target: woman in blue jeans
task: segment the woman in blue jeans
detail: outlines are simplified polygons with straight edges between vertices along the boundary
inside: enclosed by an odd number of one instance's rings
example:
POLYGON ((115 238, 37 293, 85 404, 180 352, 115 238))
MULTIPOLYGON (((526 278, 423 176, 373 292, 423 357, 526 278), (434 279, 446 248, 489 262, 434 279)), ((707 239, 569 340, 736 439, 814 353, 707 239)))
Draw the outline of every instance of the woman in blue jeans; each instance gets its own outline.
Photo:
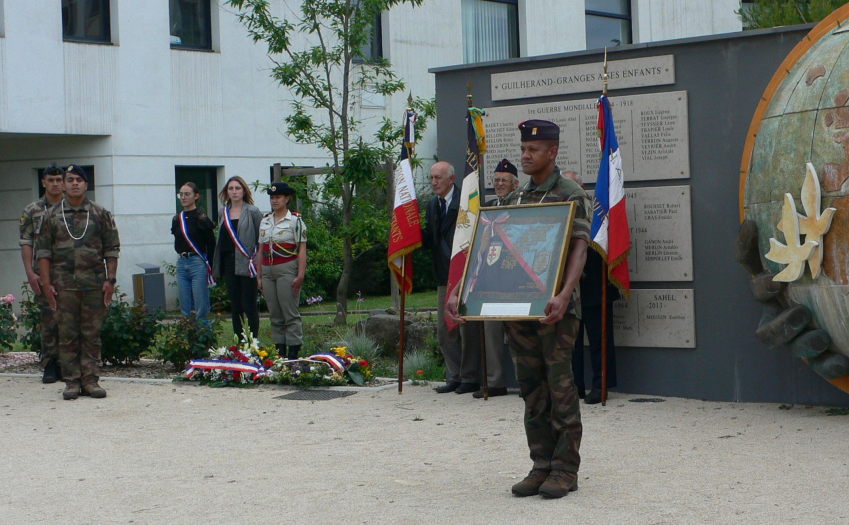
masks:
POLYGON ((178 195, 184 210, 173 218, 171 231, 175 238, 174 246, 178 255, 177 266, 177 279, 181 311, 184 316, 189 316, 193 311, 202 324, 208 326, 210 322, 207 316, 210 310, 209 286, 215 283, 212 279, 212 270, 209 260, 215 250, 214 224, 204 212, 196 207, 201 194, 196 183, 188 182, 180 188, 178 195))

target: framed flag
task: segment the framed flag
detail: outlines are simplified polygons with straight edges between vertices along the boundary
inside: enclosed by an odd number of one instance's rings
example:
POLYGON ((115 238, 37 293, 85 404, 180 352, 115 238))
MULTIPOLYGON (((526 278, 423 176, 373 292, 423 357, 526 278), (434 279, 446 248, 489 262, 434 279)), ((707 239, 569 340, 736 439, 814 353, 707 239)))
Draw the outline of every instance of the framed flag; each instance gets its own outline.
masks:
POLYGON ((545 316, 544 307, 560 290, 564 276, 570 238, 576 209, 574 201, 557 203, 481 208, 476 222, 460 289, 459 310, 461 317, 468 320, 537 320, 545 316))

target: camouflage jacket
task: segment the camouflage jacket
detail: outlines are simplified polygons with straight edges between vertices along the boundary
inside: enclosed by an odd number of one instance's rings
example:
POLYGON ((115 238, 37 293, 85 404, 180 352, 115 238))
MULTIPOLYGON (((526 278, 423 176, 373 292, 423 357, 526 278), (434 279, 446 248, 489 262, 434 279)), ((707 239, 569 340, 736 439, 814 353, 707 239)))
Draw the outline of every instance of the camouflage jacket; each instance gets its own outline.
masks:
POLYGON ((49 210, 44 219, 40 234, 36 241, 36 257, 51 259, 51 281, 56 290, 68 290, 81 291, 101 289, 106 278, 105 258, 118 258, 120 249, 119 235, 112 214, 102 206, 86 198, 80 206, 74 207, 64 200, 49 210), (75 237, 83 236, 78 240, 72 239, 71 234, 75 237))
MULTIPOLYGON (((525 185, 508 195, 503 204, 510 205, 565 202, 574 201, 577 206, 571 235, 571 239, 583 239, 589 244, 591 237, 591 211, 588 204, 589 201, 585 192, 577 183, 568 178, 561 176, 559 168, 555 167, 553 171, 541 185, 536 186, 532 178, 525 185)), ((580 286, 576 285, 566 312, 581 319, 580 286)))
MULTIPOLYGON (((42 229, 44 218, 52 205, 48 202, 46 196, 25 207, 20 220, 20 235, 19 244, 22 246, 33 246, 34 250, 35 241, 42 229)), ((33 252, 34 263, 33 268, 36 273, 38 273, 38 265, 35 256, 35 252, 33 252)))

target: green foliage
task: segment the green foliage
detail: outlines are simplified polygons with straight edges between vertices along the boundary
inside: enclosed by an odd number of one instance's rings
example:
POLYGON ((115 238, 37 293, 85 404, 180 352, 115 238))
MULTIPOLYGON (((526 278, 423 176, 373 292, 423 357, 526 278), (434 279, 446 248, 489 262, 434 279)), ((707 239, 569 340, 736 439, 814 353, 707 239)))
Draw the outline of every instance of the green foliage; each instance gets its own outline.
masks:
POLYGON ((747 9, 742 7, 736 11, 746 29, 756 29, 819 22, 835 10, 845 4, 845 0, 759 0, 747 9))
POLYGON ((25 330, 25 334, 21 338, 21 343, 26 350, 40 354, 42 350, 41 337, 41 307, 27 283, 24 283, 22 287, 21 301, 21 315, 18 321, 25 330))
POLYGON ((205 358, 209 356, 209 349, 217 345, 218 334, 221 330, 221 320, 219 316, 209 316, 212 322, 210 326, 205 326, 198 322, 194 315, 182 317, 175 323, 166 327, 163 331, 162 343, 159 349, 159 357, 162 361, 171 363, 177 371, 183 370, 191 359, 205 358))
POLYGON ((348 353, 355 356, 360 359, 366 360, 370 363, 375 362, 377 358, 381 355, 381 349, 374 339, 363 333, 358 333, 354 330, 350 330, 341 337, 346 343, 348 353))
MULTIPOLYGON (((397 156, 401 143, 400 125, 385 122, 376 138, 370 140, 360 133, 360 123, 351 110, 362 100, 364 91, 390 96, 406 89, 403 81, 396 76, 387 60, 378 56, 362 64, 353 63, 359 51, 370 42, 372 25, 379 14, 399 5, 419 6, 424 0, 300 0, 300 9, 294 9, 282 19, 272 15, 269 0, 228 0, 225 4, 240 11, 239 19, 254 42, 265 42, 273 65, 271 76, 291 94, 291 112, 286 118, 286 134, 298 143, 315 145, 325 150, 330 158, 324 185, 313 197, 323 206, 339 211, 339 222, 328 229, 335 251, 330 259, 342 265, 335 299, 347 308, 347 290, 357 256, 385 239, 389 226, 389 212, 385 194, 386 174, 381 172, 387 160, 397 156)), ((427 109, 417 123, 417 133, 423 132, 435 109, 434 102, 418 100, 418 105, 427 109)), ((306 289, 304 295, 309 298, 318 291, 306 289)), ((300 211, 312 219, 310 212, 302 207, 300 211)), ((319 270, 322 275, 329 273, 330 267, 319 270)), ((344 323, 344 317, 337 317, 336 323, 344 323)), ((310 261, 325 260, 311 257, 310 261)))
POLYGON ((425 380, 438 381, 443 380, 445 371, 443 366, 430 351, 416 351, 405 352, 404 359, 404 374, 406 378, 417 380, 425 380))
MULTIPOLYGON (((16 326, 18 320, 12 310, 12 302, 0 302, 0 349, 11 350, 17 338, 16 326)), ((11 295, 6 297, 12 297, 11 295)))
POLYGON ((132 304, 125 301, 126 295, 116 290, 118 298, 110 306, 102 325, 101 334, 102 347, 101 354, 103 361, 112 364, 128 364, 139 361, 143 353, 151 349, 155 340, 161 329, 159 322, 164 318, 164 312, 160 310, 149 313, 143 303, 139 302, 132 304))

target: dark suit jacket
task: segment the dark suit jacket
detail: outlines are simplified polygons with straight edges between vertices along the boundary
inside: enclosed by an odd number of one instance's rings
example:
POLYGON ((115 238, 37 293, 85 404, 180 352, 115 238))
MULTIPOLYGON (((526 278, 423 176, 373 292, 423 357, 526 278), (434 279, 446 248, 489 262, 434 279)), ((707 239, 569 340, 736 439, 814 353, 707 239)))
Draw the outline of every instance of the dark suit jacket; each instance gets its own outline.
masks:
MULTIPOLYGON (((591 306, 600 306, 602 303, 602 269, 603 259, 593 248, 587 248, 587 258, 582 277, 580 281, 581 301, 582 305, 591 306)), ((613 285, 608 282, 607 295, 607 301, 610 303, 620 298, 619 290, 613 285)))
POLYGON ((426 225, 422 231, 423 237, 423 247, 432 249, 434 256, 434 268, 439 286, 447 285, 453 241, 460 200, 460 188, 455 184, 451 203, 448 207, 445 218, 440 218, 439 201, 436 195, 428 202, 426 210, 426 225))

